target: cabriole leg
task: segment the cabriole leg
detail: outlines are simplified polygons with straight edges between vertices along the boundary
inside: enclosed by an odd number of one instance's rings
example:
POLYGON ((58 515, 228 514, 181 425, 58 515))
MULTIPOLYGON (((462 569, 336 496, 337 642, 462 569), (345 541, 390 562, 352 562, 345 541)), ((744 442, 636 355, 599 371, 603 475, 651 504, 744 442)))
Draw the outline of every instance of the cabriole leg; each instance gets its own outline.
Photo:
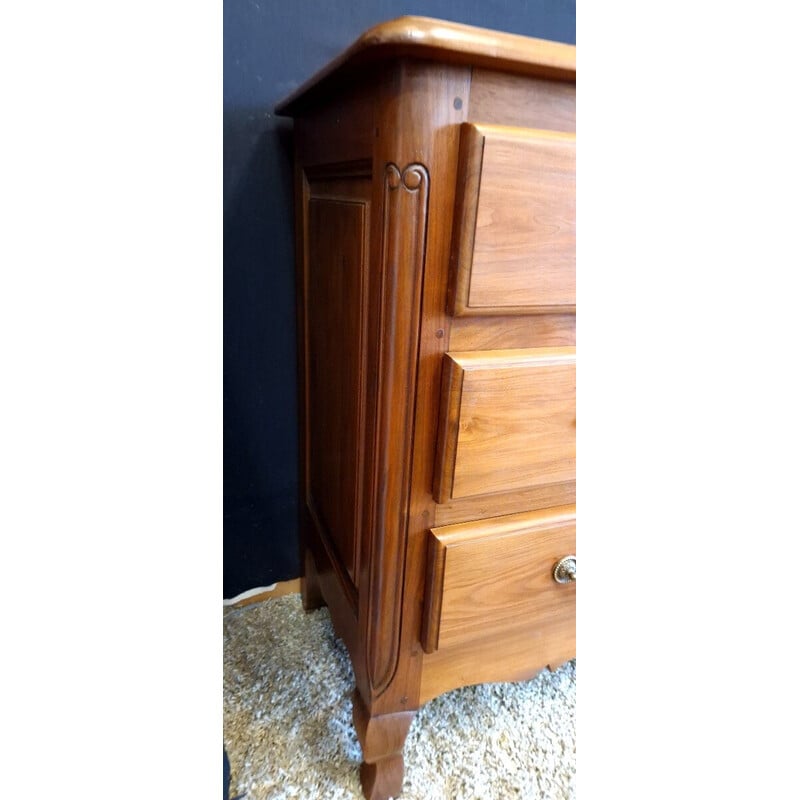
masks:
POLYGON ((404 771, 403 749, 408 731, 415 715, 416 711, 405 711, 371 716, 359 694, 356 690, 353 695, 353 714, 355 727, 362 750, 363 760, 360 773, 362 788, 366 800, 387 800, 398 797, 402 790, 404 771))

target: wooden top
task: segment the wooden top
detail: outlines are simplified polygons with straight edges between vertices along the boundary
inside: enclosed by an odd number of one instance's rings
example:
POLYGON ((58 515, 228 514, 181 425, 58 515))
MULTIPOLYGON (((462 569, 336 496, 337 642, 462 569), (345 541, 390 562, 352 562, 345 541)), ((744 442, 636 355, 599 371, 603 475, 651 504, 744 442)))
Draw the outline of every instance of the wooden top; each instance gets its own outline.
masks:
POLYGON ((368 62, 406 56, 473 65, 562 80, 574 80, 576 73, 576 47, 571 45, 418 16, 404 16, 377 25, 364 32, 351 46, 312 77, 276 107, 277 115, 292 116, 313 98, 316 89, 324 82, 347 73, 353 68, 368 62))

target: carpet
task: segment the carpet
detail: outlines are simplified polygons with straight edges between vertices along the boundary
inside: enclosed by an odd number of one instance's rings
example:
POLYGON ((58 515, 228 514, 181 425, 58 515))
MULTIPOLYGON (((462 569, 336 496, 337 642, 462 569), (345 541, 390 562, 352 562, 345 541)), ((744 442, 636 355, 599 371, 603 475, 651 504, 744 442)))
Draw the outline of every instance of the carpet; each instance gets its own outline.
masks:
MULTIPOLYGON (((345 646, 335 636, 327 608, 305 614, 298 594, 293 594, 238 608, 224 608, 224 747, 230 762, 230 797, 256 800, 363 800, 359 780, 360 749, 352 722, 353 673, 345 646)), ((546 670, 527 682, 488 684, 454 690, 427 703, 416 716, 406 741, 403 800, 572 800, 576 790, 576 663, 574 659, 553 672, 546 670)))

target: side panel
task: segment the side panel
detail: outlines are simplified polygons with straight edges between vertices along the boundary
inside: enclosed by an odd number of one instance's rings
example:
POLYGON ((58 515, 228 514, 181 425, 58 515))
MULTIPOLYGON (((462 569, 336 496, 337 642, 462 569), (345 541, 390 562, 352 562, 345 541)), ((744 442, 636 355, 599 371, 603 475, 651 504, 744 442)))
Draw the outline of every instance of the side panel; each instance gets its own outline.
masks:
POLYGON ((306 402, 304 410, 306 437, 306 475, 303 500, 354 608, 356 604, 361 536, 361 504, 363 477, 363 443, 366 394, 365 377, 367 301, 369 291, 368 254, 371 180, 356 170, 355 174, 323 175, 311 171, 306 180, 307 255, 303 277, 306 402))

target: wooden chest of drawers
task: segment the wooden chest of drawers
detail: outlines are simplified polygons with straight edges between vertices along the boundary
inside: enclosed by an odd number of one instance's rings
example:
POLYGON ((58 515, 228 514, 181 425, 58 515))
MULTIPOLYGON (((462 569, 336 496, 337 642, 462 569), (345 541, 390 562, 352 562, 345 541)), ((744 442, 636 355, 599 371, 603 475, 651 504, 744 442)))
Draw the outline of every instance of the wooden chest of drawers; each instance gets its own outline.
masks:
POLYGON ((475 682, 524 679, 575 656, 575 47, 422 18, 406 17, 375 27, 280 106, 277 113, 295 117, 296 228, 301 450, 300 505, 305 607, 327 604, 336 629, 351 653, 356 680, 354 719, 363 752, 362 783, 367 798, 395 797, 402 787, 404 741, 416 708, 444 691, 475 682))

